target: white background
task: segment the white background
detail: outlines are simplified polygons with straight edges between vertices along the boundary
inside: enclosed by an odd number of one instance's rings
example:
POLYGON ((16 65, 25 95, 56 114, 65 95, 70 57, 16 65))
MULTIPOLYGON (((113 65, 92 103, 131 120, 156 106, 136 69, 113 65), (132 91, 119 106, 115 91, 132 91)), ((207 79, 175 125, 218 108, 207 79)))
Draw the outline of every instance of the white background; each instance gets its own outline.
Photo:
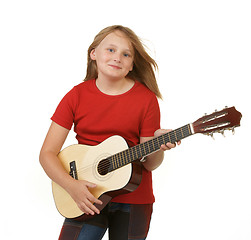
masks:
MULTIPOLYGON (((209 137, 199 134, 183 140, 182 145, 171 151, 165 153, 165 160, 161 167, 153 172, 156 201, 148 239, 189 240, 251 240, 251 163, 249 139, 251 117, 249 105, 250 101, 251 59, 251 14, 250 1, 216 0, 205 1, 201 0, 149 1, 111 1, 22 0, 9 0, 0 2, 0 13, 1 35, 0 41, 1 117, 1 175, 0 233, 1 239, 26 239, 49 240, 57 239, 63 220, 55 208, 51 192, 50 181, 43 171, 38 160, 39 152, 50 123, 50 118, 61 98, 75 85, 81 82, 85 75, 86 67, 86 52, 95 35, 106 26, 120 24, 130 27, 144 40, 159 65, 158 82, 164 98, 160 103, 162 115, 162 127, 174 129, 194 121, 206 113, 228 106, 235 106, 243 115, 240 128, 237 128, 234 137, 230 132, 226 132, 226 138, 218 134, 215 141, 209 137)), ((65 145, 76 143, 72 133, 65 145)))

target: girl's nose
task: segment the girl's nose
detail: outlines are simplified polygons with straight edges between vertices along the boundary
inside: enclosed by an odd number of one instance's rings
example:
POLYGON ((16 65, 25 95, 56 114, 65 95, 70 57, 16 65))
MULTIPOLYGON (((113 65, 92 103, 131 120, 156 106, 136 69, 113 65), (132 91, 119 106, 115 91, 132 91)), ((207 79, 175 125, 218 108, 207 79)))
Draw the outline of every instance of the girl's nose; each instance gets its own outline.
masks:
POLYGON ((121 62, 121 56, 118 52, 116 55, 115 53, 114 60, 116 62, 121 62))

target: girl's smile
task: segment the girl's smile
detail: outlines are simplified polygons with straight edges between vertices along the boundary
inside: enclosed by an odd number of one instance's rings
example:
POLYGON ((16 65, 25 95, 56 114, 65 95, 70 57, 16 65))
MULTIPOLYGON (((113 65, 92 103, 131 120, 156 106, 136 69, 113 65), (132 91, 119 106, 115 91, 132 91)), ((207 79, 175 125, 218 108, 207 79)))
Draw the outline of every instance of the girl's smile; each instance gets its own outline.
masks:
POLYGON ((109 66, 115 69, 121 69, 121 67, 115 65, 109 64, 109 66))

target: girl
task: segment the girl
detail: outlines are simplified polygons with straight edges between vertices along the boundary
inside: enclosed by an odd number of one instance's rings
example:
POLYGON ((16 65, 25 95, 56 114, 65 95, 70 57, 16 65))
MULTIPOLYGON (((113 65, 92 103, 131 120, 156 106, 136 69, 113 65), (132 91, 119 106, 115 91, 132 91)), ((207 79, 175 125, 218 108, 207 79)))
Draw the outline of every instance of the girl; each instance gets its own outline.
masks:
POLYGON ((57 156, 73 124, 77 139, 79 144, 96 145, 113 135, 119 135, 125 138, 130 148, 167 132, 160 128, 160 115, 157 97, 161 98, 154 72, 157 67, 156 62, 148 55, 139 39, 133 31, 128 28, 118 25, 104 28, 95 38, 88 50, 87 74, 84 81, 67 93, 58 106, 52 118, 52 122, 41 150, 40 157, 40 162, 48 176, 68 192, 81 210, 86 214, 95 216, 87 221, 79 221, 72 219, 65 219, 59 239, 64 240, 78 239, 101 240, 107 228, 109 228, 109 239, 113 240, 136 239, 146 239, 149 227, 154 199, 152 188, 152 178, 151 171, 157 168, 162 163, 164 151, 175 147, 175 144, 162 145, 160 150, 148 156, 141 165, 143 175, 140 185, 134 192, 117 196, 100 212, 93 204, 103 204, 100 200, 95 198, 88 189, 97 187, 93 183, 82 180, 75 180, 64 170, 57 156))

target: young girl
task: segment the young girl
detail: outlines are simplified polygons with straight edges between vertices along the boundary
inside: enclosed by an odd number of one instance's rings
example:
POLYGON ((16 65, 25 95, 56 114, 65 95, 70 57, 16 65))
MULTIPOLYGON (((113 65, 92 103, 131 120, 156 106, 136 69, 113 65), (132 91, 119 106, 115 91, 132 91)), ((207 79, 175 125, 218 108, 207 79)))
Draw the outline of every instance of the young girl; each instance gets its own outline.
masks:
POLYGON ((162 98, 157 85, 154 70, 158 67, 154 60, 148 55, 139 39, 133 31, 128 28, 118 25, 104 28, 95 38, 88 50, 87 74, 85 80, 68 92, 59 104, 52 118, 52 122, 40 153, 40 162, 48 176, 67 191, 83 213, 94 216, 88 220, 82 221, 71 219, 65 219, 59 239, 64 240, 83 239, 92 240, 98 240, 102 238, 107 228, 109 229, 109 239, 113 240, 136 239, 146 239, 149 227, 154 199, 152 188, 152 178, 151 171, 157 168, 162 162, 165 150, 173 148, 175 144, 162 145, 160 150, 148 156, 141 162, 142 174, 142 179, 138 188, 133 192, 117 196, 100 212, 93 203, 102 204, 100 200, 95 198, 88 189, 98 187, 90 182, 82 180, 76 180, 69 175, 62 166, 57 156, 73 124, 77 139, 79 144, 96 145, 113 135, 120 135, 125 139, 130 147, 142 143, 167 132, 167 130, 160 129, 160 115, 157 97, 162 98))

